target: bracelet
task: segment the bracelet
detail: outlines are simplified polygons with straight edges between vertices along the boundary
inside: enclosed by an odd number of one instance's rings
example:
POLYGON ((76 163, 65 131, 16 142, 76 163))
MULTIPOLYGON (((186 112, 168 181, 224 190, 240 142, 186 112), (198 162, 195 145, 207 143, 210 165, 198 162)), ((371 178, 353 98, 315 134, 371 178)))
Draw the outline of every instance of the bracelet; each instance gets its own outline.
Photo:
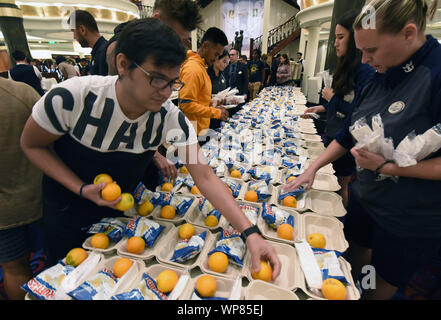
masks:
POLYGON ((259 233, 257 234, 261 235, 261 233, 257 226, 255 225, 252 226, 244 230, 240 235, 240 236, 245 243, 246 243, 246 239, 249 238, 247 237, 254 233, 259 233))
POLYGON ((87 185, 89 184, 85 183, 80 187, 80 191, 79 195, 82 200, 83 198, 82 194, 83 188, 87 185))
POLYGON ((393 163, 393 161, 389 160, 387 160, 379 166, 375 171, 378 175, 379 174, 381 173, 379 172, 385 165, 389 163, 393 163))

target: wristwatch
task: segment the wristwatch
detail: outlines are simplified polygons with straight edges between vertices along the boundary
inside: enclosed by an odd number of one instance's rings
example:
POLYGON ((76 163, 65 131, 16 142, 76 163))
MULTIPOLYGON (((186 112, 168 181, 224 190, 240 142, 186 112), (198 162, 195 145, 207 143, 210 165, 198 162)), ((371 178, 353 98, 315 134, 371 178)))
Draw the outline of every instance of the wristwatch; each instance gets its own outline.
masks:
POLYGON ((247 237, 254 233, 259 233, 257 234, 261 235, 261 233, 257 226, 255 225, 253 225, 253 226, 246 229, 240 235, 243 241, 246 242, 247 237))

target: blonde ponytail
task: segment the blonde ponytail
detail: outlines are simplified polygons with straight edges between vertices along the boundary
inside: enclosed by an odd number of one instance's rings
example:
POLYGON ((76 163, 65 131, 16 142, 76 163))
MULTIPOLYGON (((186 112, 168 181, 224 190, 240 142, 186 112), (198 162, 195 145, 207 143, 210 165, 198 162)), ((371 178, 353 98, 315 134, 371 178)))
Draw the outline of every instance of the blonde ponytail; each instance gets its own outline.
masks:
POLYGON ((427 20, 432 20, 434 17, 438 8, 439 0, 372 0, 356 19, 354 25, 355 30, 365 28, 366 20, 375 16, 376 27, 379 33, 384 33, 397 34, 403 29, 405 25, 411 22, 415 23, 420 32, 425 32, 427 20))
POLYGON ((439 0, 423 0, 423 1, 427 7, 427 14, 428 20, 433 20, 438 8, 439 0))

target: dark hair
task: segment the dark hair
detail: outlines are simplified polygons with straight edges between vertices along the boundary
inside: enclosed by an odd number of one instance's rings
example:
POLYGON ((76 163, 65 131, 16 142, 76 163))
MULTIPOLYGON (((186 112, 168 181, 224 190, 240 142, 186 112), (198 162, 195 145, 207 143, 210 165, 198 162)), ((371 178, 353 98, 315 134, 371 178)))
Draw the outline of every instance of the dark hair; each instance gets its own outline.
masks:
POLYGON ((350 32, 346 54, 338 59, 337 66, 333 74, 333 83, 332 87, 337 95, 343 96, 349 93, 354 89, 356 73, 358 67, 361 62, 361 52, 356 47, 354 36, 353 24, 360 11, 356 10, 351 10, 343 15, 340 19, 336 22, 350 32))
POLYGON ((302 56, 303 54, 301 52, 297 52, 297 56, 298 55, 302 56))
POLYGON ((228 40, 224 32, 221 30, 215 27, 210 27, 205 33, 201 40, 201 47, 204 42, 208 41, 215 45, 219 44, 223 46, 229 45, 228 44, 228 40))
POLYGON ((154 6, 153 11, 159 10, 166 20, 167 19, 177 21, 188 31, 192 31, 197 28, 202 21, 202 17, 199 11, 198 5, 196 1, 188 0, 156 0, 154 6))
POLYGON ((240 59, 243 59, 248 60, 248 57, 246 55, 242 55, 241 54, 240 59))
POLYGON ((114 42, 118 41, 119 37, 121 33, 124 28, 129 22, 125 22, 118 25, 114 28, 114 35, 108 40, 106 45, 106 49, 114 42))
MULTIPOLYGON (((285 59, 285 63, 283 63, 285 65, 289 65, 290 63, 289 58, 287 54, 282 54, 281 57, 283 57, 285 59)), ((282 65, 282 64, 281 62, 280 64, 282 65)))
POLYGON ((12 53, 12 57, 13 57, 15 61, 22 61, 26 59, 26 54, 23 52, 19 50, 17 50, 12 53))
POLYGON ((88 29, 89 30, 95 32, 99 32, 98 27, 98 26, 95 19, 92 14, 87 11, 83 10, 76 10, 75 12, 71 14, 70 18, 68 19, 68 23, 71 24, 71 18, 74 17, 75 19, 75 29, 82 25, 88 29))
POLYGON ((257 54, 259 59, 261 58, 261 51, 258 49, 254 49, 253 52, 253 56, 255 52, 257 54))
POLYGON ((229 54, 228 50, 224 49, 221 55, 219 55, 218 60, 219 60, 225 57, 225 56, 229 56, 229 54))
POLYGON ((129 69, 137 68, 134 63, 141 65, 149 57, 153 58, 155 66, 169 66, 173 67, 181 65, 186 58, 186 50, 177 34, 168 26, 156 19, 150 18, 132 20, 123 30, 120 34, 115 50, 115 57, 120 53, 125 54, 133 62, 129 69))
POLYGON ((55 59, 57 65, 67 60, 64 56, 57 56, 55 59))

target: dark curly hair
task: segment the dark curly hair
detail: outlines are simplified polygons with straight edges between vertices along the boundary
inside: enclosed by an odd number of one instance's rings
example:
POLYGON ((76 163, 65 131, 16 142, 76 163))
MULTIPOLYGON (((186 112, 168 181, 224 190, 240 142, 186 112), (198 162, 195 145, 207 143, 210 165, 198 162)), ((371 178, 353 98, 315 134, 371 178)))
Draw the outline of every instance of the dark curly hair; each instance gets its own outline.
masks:
POLYGON ((167 25, 156 19, 150 18, 138 19, 133 20, 126 25, 120 34, 115 50, 115 56, 122 52, 133 62, 129 69, 137 68, 135 64, 141 65, 150 56, 153 60, 155 65, 159 67, 164 66, 168 66, 173 67, 181 65, 184 61, 186 57, 186 50, 177 34, 167 25))
POLYGON ((164 17, 163 18, 178 21, 187 31, 192 31, 198 27, 202 21, 202 17, 199 11, 198 5, 196 1, 188 0, 156 0, 154 6, 153 11, 159 10, 164 17))

